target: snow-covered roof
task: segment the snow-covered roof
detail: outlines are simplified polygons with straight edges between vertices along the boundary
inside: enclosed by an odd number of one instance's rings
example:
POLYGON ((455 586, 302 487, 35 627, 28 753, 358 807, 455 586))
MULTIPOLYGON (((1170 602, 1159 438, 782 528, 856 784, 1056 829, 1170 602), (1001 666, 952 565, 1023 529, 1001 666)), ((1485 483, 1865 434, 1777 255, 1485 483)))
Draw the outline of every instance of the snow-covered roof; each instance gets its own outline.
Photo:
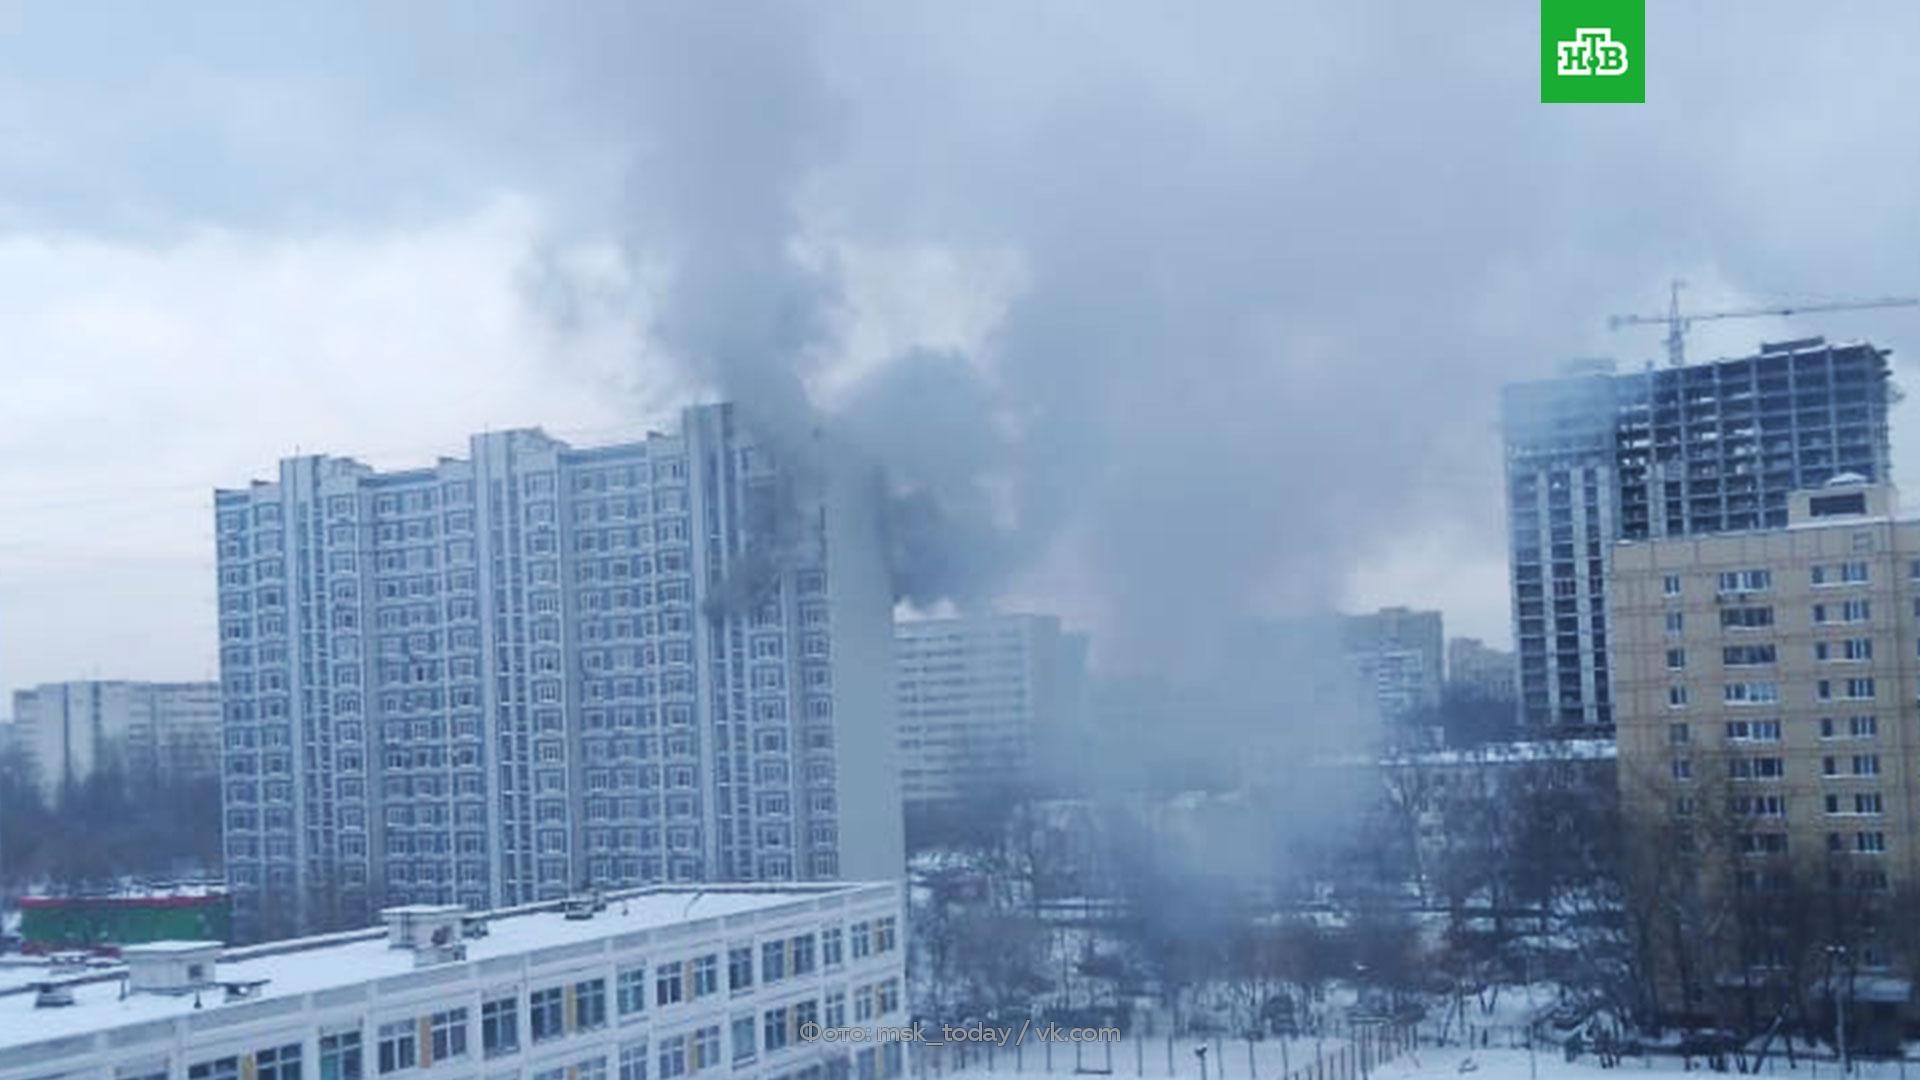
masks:
MULTIPOLYGON (((71 986, 75 1005, 38 1009, 27 984, 49 978, 50 968, 40 964, 33 980, 0 975, 0 1049, 144 1022, 225 1008, 257 1006, 261 1000, 292 997, 315 991, 370 982, 416 970, 412 950, 390 948, 386 929, 372 928, 230 949, 221 954, 216 977, 223 983, 264 982, 257 994, 238 1004, 223 1002, 218 988, 203 996, 121 993, 122 965, 84 972, 71 986)), ((791 907, 795 913, 828 896, 846 898, 894 885, 835 883, 816 885, 678 887, 607 893, 607 907, 590 919, 567 919, 563 903, 552 902, 486 914, 488 935, 465 941, 467 963, 747 913, 769 913, 791 907)))
POLYGON ((1391 767, 1450 766, 1488 764, 1509 764, 1610 761, 1617 757, 1617 746, 1611 739, 1568 739, 1492 743, 1469 749, 1426 751, 1383 758, 1383 764, 1391 767))

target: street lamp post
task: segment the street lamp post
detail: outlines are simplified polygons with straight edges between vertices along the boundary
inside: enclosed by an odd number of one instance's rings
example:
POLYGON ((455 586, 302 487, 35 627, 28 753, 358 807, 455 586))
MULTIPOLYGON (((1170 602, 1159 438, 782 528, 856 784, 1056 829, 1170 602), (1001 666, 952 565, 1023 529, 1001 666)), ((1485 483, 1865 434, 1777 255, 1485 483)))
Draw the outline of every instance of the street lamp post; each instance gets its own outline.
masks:
POLYGON ((1833 992, 1836 1004, 1836 1046, 1843 1075, 1851 1072, 1851 1064, 1847 1041, 1846 1020, 1846 998, 1850 995, 1852 987, 1851 969, 1847 949, 1842 945, 1828 945, 1827 950, 1830 960, 1829 990, 1833 992), (1845 967, 1848 976, 1846 994, 1835 989, 1831 966, 1834 961, 1845 967))

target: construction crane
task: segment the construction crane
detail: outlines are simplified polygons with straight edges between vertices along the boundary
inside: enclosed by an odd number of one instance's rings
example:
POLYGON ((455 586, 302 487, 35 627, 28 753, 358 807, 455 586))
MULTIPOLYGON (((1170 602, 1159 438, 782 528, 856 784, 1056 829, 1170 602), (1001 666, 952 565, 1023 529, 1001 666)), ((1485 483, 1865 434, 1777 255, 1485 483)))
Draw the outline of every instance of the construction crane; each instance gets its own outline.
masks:
POLYGON ((1680 308, 1679 295, 1686 282, 1676 279, 1672 282, 1669 310, 1663 315, 1613 315, 1608 318, 1609 330, 1617 330, 1623 326, 1664 324, 1667 328, 1666 343, 1670 363, 1676 367, 1684 365, 1684 337, 1695 322, 1766 316, 1789 316, 1802 313, 1879 308, 1920 306, 1920 298, 1896 297, 1811 302, 1773 306, 1765 306, 1683 314, 1680 308))

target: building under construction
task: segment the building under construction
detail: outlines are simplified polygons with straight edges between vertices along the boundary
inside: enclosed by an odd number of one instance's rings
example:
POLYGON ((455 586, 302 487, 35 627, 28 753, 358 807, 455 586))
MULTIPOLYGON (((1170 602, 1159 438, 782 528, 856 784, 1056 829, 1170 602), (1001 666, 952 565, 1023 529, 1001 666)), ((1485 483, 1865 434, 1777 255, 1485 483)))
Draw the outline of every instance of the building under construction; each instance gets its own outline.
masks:
POLYGON ((1834 344, 1810 338, 1767 345, 1748 357, 1618 374, 1610 362, 1586 362, 1559 378, 1509 385, 1503 395, 1511 577, 1521 713, 1530 726, 1608 734, 1614 725, 1606 611, 1612 547, 1617 541, 1785 527, 1789 493, 1849 472, 1875 482, 1889 479, 1888 411, 1892 397, 1887 351, 1865 343, 1834 344))

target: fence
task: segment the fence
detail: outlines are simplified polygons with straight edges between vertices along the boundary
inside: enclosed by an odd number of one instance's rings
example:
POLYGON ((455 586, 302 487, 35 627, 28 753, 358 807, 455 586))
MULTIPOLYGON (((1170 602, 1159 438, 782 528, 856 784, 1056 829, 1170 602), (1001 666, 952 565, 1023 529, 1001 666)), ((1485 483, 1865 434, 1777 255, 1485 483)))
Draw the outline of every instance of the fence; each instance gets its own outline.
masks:
POLYGON ((933 1043, 914 1046, 912 1070, 917 1080, 986 1075, 1065 1075, 1131 1077, 1137 1080, 1192 1077, 1201 1080, 1368 1080, 1374 1069, 1414 1049, 1418 1040, 1411 1024, 1351 1024, 1343 1038, 1241 1039, 1226 1037, 1127 1036, 1113 1041, 1083 1042, 1024 1041, 998 1047, 992 1044, 933 1043))

